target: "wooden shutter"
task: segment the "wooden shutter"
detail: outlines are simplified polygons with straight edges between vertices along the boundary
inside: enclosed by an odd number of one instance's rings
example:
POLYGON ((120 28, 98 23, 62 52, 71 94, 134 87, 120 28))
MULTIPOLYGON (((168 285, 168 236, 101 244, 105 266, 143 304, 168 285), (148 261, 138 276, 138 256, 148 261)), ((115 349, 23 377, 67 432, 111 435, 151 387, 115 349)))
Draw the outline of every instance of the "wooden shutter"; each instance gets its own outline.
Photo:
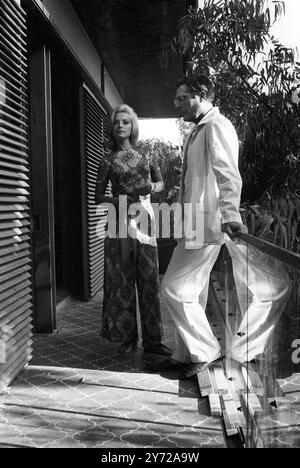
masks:
POLYGON ((0 0, 0 390, 8 385, 31 358, 32 316, 31 262, 30 211, 30 193, 28 151, 28 115, 26 37, 26 20, 25 13, 14 0, 0 0))
POLYGON ((104 233, 106 222, 106 216, 107 214, 105 210, 97 211, 97 207, 95 203, 95 190, 99 161, 101 157, 105 156, 105 150, 104 146, 107 121, 107 112, 85 85, 82 87, 81 100, 81 119, 82 127, 81 131, 82 145, 82 184, 83 230, 83 241, 84 289, 84 297, 86 301, 92 297, 100 290, 103 285, 104 273, 104 240, 103 236, 98 236, 96 230, 100 228, 104 233))

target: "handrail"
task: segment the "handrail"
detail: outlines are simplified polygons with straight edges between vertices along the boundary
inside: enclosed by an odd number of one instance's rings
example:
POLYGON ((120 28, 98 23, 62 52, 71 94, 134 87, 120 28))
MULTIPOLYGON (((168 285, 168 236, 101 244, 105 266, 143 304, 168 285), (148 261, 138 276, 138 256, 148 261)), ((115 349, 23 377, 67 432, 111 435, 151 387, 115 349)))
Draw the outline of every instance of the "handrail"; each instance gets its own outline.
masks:
POLYGON ((236 238, 240 239, 275 258, 279 260, 283 263, 296 270, 300 271, 300 255, 297 254, 277 246, 271 243, 248 234, 241 232, 236 235, 236 238))

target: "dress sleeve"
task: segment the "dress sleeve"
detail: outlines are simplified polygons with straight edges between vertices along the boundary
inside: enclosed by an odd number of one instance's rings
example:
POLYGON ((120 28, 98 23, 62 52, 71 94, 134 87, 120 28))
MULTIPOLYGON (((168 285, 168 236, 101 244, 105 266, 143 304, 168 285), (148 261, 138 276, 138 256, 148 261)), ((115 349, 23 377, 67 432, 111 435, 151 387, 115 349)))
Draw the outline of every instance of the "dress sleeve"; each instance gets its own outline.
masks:
POLYGON ((159 166, 157 162, 153 160, 149 163, 151 178, 151 180, 154 182, 158 182, 163 181, 162 174, 159 166))
POLYGON ((152 186, 152 193, 158 192, 162 192, 165 188, 163 179, 161 171, 159 166, 154 160, 150 165, 151 184, 152 186))
POLYGON ((109 181, 111 173, 111 168, 112 166, 110 161, 109 158, 104 158, 102 157, 99 162, 98 170, 97 179, 96 183, 106 188, 107 185, 109 181))

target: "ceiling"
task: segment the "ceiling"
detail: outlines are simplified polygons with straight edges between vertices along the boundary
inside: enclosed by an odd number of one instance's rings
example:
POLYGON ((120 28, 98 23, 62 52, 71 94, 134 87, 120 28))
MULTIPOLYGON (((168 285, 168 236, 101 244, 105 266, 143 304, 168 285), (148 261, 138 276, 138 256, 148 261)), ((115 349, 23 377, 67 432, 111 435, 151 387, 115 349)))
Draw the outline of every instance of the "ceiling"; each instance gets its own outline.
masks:
POLYGON ((173 104, 176 80, 183 72, 183 62, 181 57, 169 61, 167 68, 163 68, 159 59, 165 42, 176 35, 178 21, 186 14, 186 0, 70 0, 73 6, 121 95, 124 101, 133 107, 141 118, 168 118, 177 116, 173 104))

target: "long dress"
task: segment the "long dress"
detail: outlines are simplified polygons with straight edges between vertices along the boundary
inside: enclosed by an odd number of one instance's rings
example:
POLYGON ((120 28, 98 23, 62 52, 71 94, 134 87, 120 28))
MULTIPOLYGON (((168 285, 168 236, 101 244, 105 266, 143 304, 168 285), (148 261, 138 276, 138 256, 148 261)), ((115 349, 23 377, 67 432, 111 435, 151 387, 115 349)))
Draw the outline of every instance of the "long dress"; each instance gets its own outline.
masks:
MULTIPOLYGON (((131 252, 129 260, 125 265, 122 259, 123 240, 119 236, 119 216, 117 216, 117 234, 116 238, 105 237, 105 265, 103 315, 101 335, 112 342, 137 342, 138 338, 136 289, 137 289, 143 342, 144 347, 152 347, 162 343, 162 328, 160 307, 158 257, 156 239, 154 229, 154 215, 150 201, 150 195, 137 198, 135 206, 139 206, 144 217, 148 219, 149 231, 145 231, 145 223, 141 223, 142 230, 134 218, 125 219, 120 221, 128 224, 128 230, 135 239, 134 243, 135 247, 131 252)), ((151 165, 148 156, 141 154, 135 150, 131 149, 127 151, 120 151, 112 153, 100 161, 97 182, 106 187, 110 180, 112 187, 112 193, 114 197, 131 196, 136 188, 156 178, 159 169, 151 165)))

